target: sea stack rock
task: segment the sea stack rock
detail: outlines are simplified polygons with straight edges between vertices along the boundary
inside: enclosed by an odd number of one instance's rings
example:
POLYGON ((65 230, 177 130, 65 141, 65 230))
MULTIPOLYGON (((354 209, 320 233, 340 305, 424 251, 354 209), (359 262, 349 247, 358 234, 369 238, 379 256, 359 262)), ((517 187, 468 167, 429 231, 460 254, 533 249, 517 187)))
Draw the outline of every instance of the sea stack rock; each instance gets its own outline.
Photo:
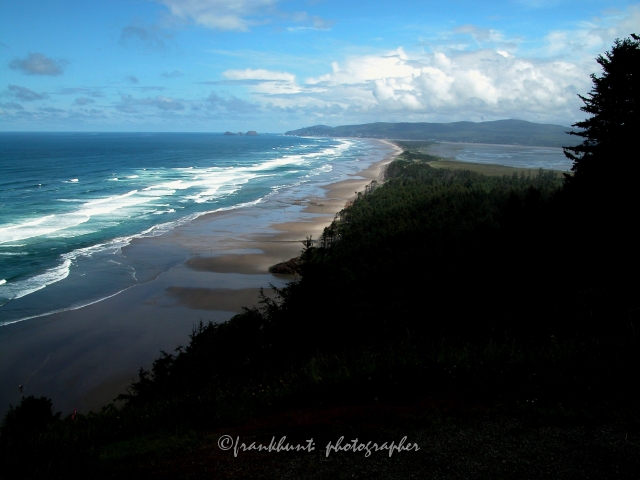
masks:
POLYGON ((237 135, 229 131, 225 131, 223 135, 230 136, 237 135))
POLYGON ((248 136, 256 136, 258 135, 256 131, 249 131, 245 134, 248 136))

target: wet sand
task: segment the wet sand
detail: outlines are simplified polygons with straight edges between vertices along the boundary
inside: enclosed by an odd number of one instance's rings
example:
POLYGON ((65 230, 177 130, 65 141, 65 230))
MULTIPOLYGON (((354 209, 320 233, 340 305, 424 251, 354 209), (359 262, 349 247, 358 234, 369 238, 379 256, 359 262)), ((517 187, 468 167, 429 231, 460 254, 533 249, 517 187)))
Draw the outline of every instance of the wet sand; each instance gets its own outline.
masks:
POLYGON ((0 328, 0 415, 4 415, 9 405, 19 403, 21 395, 17 385, 24 385, 23 395, 47 396, 53 399, 55 409, 66 415, 76 408, 81 412, 96 411, 125 391, 141 367, 148 369, 161 350, 170 352, 189 341, 188 336, 199 322, 222 322, 248 307, 258 305, 260 288, 270 295, 269 286, 284 287, 294 276, 268 274, 268 267, 299 255, 307 235, 317 239, 338 212, 373 180, 379 180, 385 166, 401 151, 385 141, 381 147, 390 154, 347 179, 309 191, 303 187, 288 189, 264 202, 248 207, 206 215, 158 237, 137 239, 122 250, 122 255, 153 265, 166 264, 167 252, 175 259, 170 267, 146 281, 105 300, 79 309, 62 312, 0 328))

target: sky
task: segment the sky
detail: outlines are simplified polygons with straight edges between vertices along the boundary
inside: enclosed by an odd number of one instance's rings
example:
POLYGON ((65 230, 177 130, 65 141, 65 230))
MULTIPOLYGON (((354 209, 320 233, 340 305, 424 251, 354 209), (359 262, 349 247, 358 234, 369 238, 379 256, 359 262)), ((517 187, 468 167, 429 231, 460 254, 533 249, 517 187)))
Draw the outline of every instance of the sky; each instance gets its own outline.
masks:
POLYGON ((602 71, 594 58, 610 49, 615 39, 640 32, 640 3, 620 0, 505 0, 482 3, 475 0, 408 0, 355 2, 342 0, 5 0, 0 2, 0 131, 143 131, 192 132, 255 131, 275 133, 318 124, 333 126, 377 122, 424 122, 485 121, 512 118, 567 126, 585 118, 578 94, 586 95, 591 88, 590 74, 602 71))

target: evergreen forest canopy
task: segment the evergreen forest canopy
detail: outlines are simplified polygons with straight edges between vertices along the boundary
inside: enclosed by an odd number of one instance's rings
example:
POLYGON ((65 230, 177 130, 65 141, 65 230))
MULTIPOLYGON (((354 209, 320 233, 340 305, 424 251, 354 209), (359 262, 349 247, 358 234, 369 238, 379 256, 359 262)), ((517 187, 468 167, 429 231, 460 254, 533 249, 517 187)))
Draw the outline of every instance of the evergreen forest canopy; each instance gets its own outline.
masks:
POLYGON ((351 125, 331 127, 324 125, 319 125, 286 132, 285 135, 310 136, 374 138, 398 140, 429 140, 450 142, 506 144, 555 147, 567 146, 572 142, 567 137, 567 131, 575 131, 571 128, 557 125, 532 123, 527 121, 510 119, 475 123, 471 122, 437 123, 376 123, 360 125, 351 125))
POLYGON ((355 405, 417 401, 450 392, 487 404, 497 404, 528 414, 551 411, 567 421, 577 411, 595 423, 608 414, 637 419, 640 407, 634 385, 640 363, 637 334, 640 309, 638 269, 640 264, 634 225, 638 210, 637 169, 632 133, 638 129, 640 43, 634 34, 597 59, 604 73, 593 76, 594 88, 583 100, 589 119, 576 123, 582 143, 565 149, 574 162, 574 175, 561 178, 554 171, 491 177, 468 171, 431 168, 420 156, 407 150, 388 166, 384 185, 372 188, 339 213, 318 242, 304 242, 297 279, 271 298, 221 324, 201 324, 194 329, 189 346, 162 355, 130 388, 122 408, 107 407, 101 413, 63 419, 53 414, 50 400, 27 398, 5 416, 0 435, 0 468, 26 464, 32 473, 46 470, 70 477, 95 471, 96 465, 116 473, 126 468, 115 460, 105 464, 104 453, 178 432, 192 432, 235 423, 249 416, 311 405, 349 402, 355 405))

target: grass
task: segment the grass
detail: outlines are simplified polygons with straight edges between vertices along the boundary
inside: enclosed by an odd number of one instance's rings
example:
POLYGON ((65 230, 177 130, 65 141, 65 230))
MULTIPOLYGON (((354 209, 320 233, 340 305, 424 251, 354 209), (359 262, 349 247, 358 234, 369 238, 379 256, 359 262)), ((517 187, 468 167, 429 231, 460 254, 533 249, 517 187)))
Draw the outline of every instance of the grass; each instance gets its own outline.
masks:
POLYGON ((464 162, 451 159, 440 159, 435 161, 429 161, 426 163, 434 168, 442 169, 461 170, 468 170, 489 176, 498 176, 511 175, 514 173, 521 174, 535 174, 539 169, 518 168, 494 164, 480 164, 464 162))
MULTIPOLYGON (((540 168, 519 168, 495 164, 483 164, 464 162, 449 158, 441 158, 430 155, 429 148, 435 142, 425 141, 394 141, 394 143, 405 151, 398 158, 418 162, 424 162, 434 168, 442 169, 461 170, 468 170, 489 176, 500 176, 518 174, 535 174, 540 168)), ((558 170, 559 173, 564 173, 558 170)))

